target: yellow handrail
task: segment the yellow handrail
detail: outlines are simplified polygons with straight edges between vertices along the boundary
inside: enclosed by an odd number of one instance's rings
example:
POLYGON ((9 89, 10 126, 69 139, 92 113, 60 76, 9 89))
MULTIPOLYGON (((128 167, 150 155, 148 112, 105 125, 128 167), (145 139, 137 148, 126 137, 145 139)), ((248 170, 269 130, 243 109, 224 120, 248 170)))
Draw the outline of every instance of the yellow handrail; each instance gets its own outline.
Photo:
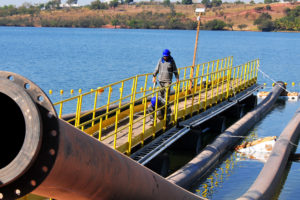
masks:
MULTIPOLYGON (((201 109, 206 110, 207 106, 211 106, 221 101, 255 83, 257 79, 257 69, 259 65, 259 60, 257 59, 236 67, 232 67, 232 56, 215 60, 197 65, 195 77, 190 78, 186 78, 187 70, 191 70, 191 66, 188 67, 178 68, 179 74, 183 69, 183 79, 168 86, 170 89, 162 88, 146 88, 152 83, 148 81, 152 73, 137 75, 97 89, 53 104, 59 107, 59 117, 63 117, 63 106, 66 102, 77 101, 75 117, 68 121, 89 134, 98 134, 98 141, 105 141, 113 136, 112 142, 113 148, 131 153, 131 148, 138 143, 143 145, 145 139, 149 137, 149 129, 152 137, 156 137, 156 132, 160 130, 164 131, 167 126, 167 111, 169 106, 173 106, 173 113, 171 117, 171 123, 176 124, 180 118, 184 119, 188 115, 192 116, 194 112, 199 113, 201 109), (153 113, 147 113, 147 105, 149 105, 149 99, 154 96, 158 98, 159 91, 166 89, 166 96, 170 96, 170 100, 166 99, 164 106, 159 107, 156 104, 153 113), (92 110, 82 114, 83 98, 94 93, 92 110), (119 134, 126 132, 128 138, 126 146, 117 142, 119 134), (141 126, 140 135, 133 134, 134 124, 141 121, 141 126), (147 124, 147 118, 153 114, 154 116, 154 124, 151 130, 147 124), (99 104, 99 95, 107 95, 106 104, 103 105, 99 104), (164 115, 162 120, 157 120, 157 111, 164 109, 164 115), (118 123, 127 118, 129 123, 122 126, 118 123), (107 129, 103 132, 104 128, 114 126, 114 128, 111 134, 107 129), (189 89, 189 81, 193 83, 191 91, 189 89), (90 115, 87 119, 81 121, 82 117, 90 115), (169 95, 168 93, 171 92, 171 88, 174 88, 174 92, 169 95), (131 83, 131 89, 128 91, 128 87, 131 83), (118 96, 114 91, 119 92, 118 96), (136 89, 141 87, 141 90, 136 89), (125 102, 127 98, 129 101, 125 102), (130 92, 130 94, 124 94, 130 92)), ((105 97, 100 96, 103 101, 105 97)))

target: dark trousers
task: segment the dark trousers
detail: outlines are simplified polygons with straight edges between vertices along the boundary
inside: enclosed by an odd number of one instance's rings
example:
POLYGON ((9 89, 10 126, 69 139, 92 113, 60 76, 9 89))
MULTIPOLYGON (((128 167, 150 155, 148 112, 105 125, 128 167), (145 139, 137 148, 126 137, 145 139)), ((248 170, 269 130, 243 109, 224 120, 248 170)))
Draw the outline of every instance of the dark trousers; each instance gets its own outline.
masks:
MULTIPOLYGON (((160 91, 161 96, 164 100, 165 98, 165 96, 168 89, 168 97, 167 97, 169 100, 170 93, 169 95, 170 91, 170 87, 166 88, 160 91)), ((172 83, 170 82, 159 82, 161 87, 163 88, 168 86, 172 83)))

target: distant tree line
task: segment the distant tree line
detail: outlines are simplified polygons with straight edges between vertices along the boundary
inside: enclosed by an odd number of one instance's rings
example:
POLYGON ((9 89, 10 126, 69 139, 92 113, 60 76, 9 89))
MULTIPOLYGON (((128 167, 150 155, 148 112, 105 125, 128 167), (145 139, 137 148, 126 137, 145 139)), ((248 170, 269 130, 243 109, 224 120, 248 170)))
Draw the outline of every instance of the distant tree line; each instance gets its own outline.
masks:
MULTIPOLYGON (((11 6, 13 5, 0 7, 0 26, 31 26, 54 27, 101 27, 104 25, 110 24, 116 27, 142 29, 196 29, 197 22, 189 18, 184 14, 175 12, 174 5, 168 0, 164 0, 162 4, 169 7, 170 11, 167 13, 142 12, 138 13, 133 16, 124 14, 112 16, 110 15, 100 16, 96 14, 94 16, 86 15, 78 15, 68 16, 67 12, 62 16, 48 15, 39 15, 42 10, 53 12, 50 10, 60 9, 61 0, 52 0, 44 4, 33 5, 26 3, 19 7, 11 6)), ((300 6, 298 6, 294 9, 287 8, 285 11, 286 16, 280 19, 272 20, 271 15, 263 11, 268 11, 272 9, 270 4, 264 7, 256 7, 255 10, 261 14, 253 23, 262 31, 300 31, 300 6)), ((224 30, 226 29, 233 30, 233 23, 228 20, 227 23, 219 19, 215 19, 201 24, 201 29, 212 30, 224 30)), ((87 7, 88 9, 95 10, 114 8, 118 6, 120 2, 118 0, 114 0, 109 3, 104 3, 99 0, 95 0, 87 7)), ((209 7, 217 7, 222 4, 222 0, 202 0, 202 3, 209 7)), ((240 24, 236 26, 241 30, 245 29, 248 25, 244 24, 240 24)), ((123 3, 131 4, 132 0, 124 0, 123 3)), ((76 3, 75 0, 68 0, 67 3, 76 3)))
POLYGON ((273 21, 271 16, 267 13, 263 13, 254 21, 254 25, 257 25, 259 30, 264 31, 280 31, 284 30, 289 31, 300 31, 300 6, 298 6, 294 9, 286 8, 288 9, 285 10, 286 16, 282 18, 273 21))

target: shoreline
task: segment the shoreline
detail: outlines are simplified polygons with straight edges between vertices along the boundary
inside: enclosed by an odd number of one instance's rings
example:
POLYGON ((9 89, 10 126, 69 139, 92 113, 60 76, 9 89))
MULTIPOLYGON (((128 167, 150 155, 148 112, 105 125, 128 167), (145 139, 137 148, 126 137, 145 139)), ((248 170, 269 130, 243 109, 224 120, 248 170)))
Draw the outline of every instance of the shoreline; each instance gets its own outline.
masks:
MULTIPOLYGON (((125 29, 142 30, 186 30, 193 31, 191 30, 197 31, 194 29, 171 29, 157 28, 159 29, 150 28, 144 29, 146 28, 125 28, 120 26, 116 26, 116 27, 112 25, 105 25, 101 27, 68 27, 50 26, 24 26, 6 25, 0 25, 0 27, 20 27, 27 28, 25 27, 32 28, 61 28, 74 29, 78 28, 85 29, 120 29, 127 30, 125 29)), ((228 29, 220 30, 214 30, 200 29, 200 31, 218 31, 222 32, 223 31, 228 32, 226 31, 233 32, 262 32, 263 34, 263 31, 255 30, 226 30, 228 29)), ((267 31, 269 32, 276 33, 274 32, 283 33, 300 33, 300 31, 267 31)), ((265 31, 264 33, 266 33, 265 31)))

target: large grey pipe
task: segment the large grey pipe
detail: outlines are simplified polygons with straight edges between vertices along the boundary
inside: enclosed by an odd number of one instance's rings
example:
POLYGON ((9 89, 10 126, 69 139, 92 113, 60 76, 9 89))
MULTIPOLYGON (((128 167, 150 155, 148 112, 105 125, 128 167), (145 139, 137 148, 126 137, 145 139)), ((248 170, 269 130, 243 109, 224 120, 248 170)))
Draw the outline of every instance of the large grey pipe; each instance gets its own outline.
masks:
POLYGON ((298 143, 300 132, 300 109, 298 109, 292 119, 289 123, 285 128, 276 142, 271 154, 260 173, 255 181, 246 193, 239 198, 239 200, 246 200, 267 199, 271 199, 275 193, 275 192, 279 185, 285 170, 286 164, 287 164, 290 153, 296 149, 294 144, 298 143))
POLYGON ((248 133, 251 127, 253 127, 272 107, 276 100, 283 90, 284 84, 280 82, 275 85, 269 95, 252 111, 247 113, 244 117, 239 120, 218 137, 216 139, 212 144, 206 146, 202 152, 187 164, 179 170, 167 177, 167 180, 180 186, 186 188, 190 186, 195 180, 203 178, 220 160, 228 151, 232 150, 233 146, 240 140, 239 136, 243 136, 248 133))
POLYGON ((169 182, 159 175, 117 151, 91 137, 68 123, 58 118, 51 102, 45 93, 35 84, 26 78, 14 73, 0 71, 0 106, 2 106, 0 143, 0 200, 7 200, 18 199, 30 193, 62 200, 100 200, 122 199, 126 200, 153 199, 204 199, 169 182))

